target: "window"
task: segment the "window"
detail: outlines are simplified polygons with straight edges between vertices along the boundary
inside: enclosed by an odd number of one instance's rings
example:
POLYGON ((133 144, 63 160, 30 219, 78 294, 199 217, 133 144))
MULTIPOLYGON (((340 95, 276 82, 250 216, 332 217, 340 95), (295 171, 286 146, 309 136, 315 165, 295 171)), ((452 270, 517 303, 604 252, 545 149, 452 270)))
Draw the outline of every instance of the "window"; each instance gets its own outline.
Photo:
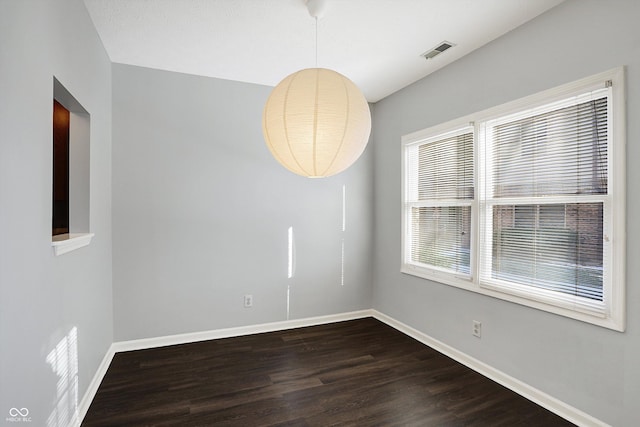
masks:
POLYGON ((624 330, 624 150, 623 69, 618 69, 403 137, 403 272, 434 280, 618 330, 624 330))
POLYGON ((429 266, 436 275, 440 272, 461 274, 466 277, 470 276, 471 209, 474 198, 473 152, 473 127, 464 127, 408 147, 407 152, 409 170, 407 192, 407 208, 411 226, 409 230, 410 262, 416 265, 429 266))

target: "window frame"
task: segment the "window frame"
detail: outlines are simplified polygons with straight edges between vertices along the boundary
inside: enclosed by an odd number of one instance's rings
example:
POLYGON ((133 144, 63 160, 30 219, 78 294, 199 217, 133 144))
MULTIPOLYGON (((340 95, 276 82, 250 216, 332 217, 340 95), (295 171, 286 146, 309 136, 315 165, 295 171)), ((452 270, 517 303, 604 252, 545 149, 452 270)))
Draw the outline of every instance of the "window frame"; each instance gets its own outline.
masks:
MULTIPOLYGON (((418 200, 406 202, 407 212, 403 217, 408 227, 409 223, 408 218, 411 214, 410 210, 416 207, 437 208, 460 207, 471 207, 471 236, 470 251, 474 244, 473 237, 473 224, 474 220, 473 215, 475 202, 477 197, 474 193, 474 197, 470 199, 448 199, 444 200, 436 199, 431 199, 427 201, 418 201, 418 200)), ((436 143, 449 138, 461 136, 470 132, 473 133, 473 126, 468 123, 465 125, 459 126, 444 133, 438 134, 433 137, 427 137, 415 143, 405 145, 404 155, 407 156, 411 148, 415 148, 419 151, 419 146, 436 143)), ((454 273, 439 267, 434 267, 426 269, 431 276, 442 280, 446 280, 448 276, 452 275, 466 280, 470 279, 473 271, 472 264, 473 260, 470 260, 469 273, 459 272, 454 273)), ((405 229, 407 234, 406 245, 403 244, 403 248, 408 257, 411 257, 412 228, 410 227, 405 229)), ((405 202, 409 197, 408 195, 409 187, 404 180, 403 199, 405 202)), ((473 181, 475 190, 475 183, 476 179, 474 175, 473 181)), ((402 162, 404 167, 409 162, 402 162)))
MULTIPOLYGON (((592 76, 425 129, 402 136, 401 141, 402 200, 401 205, 401 272, 407 274, 449 285, 619 331, 625 331, 626 239, 625 233, 626 217, 626 153, 625 73, 624 67, 618 67, 592 76), (561 105, 571 98, 579 99, 586 92, 606 86, 610 88, 608 111, 609 134, 607 168, 608 191, 604 199, 603 237, 607 235, 608 257, 603 254, 603 300, 604 312, 599 314, 543 298, 535 298, 522 292, 507 292, 503 289, 482 282, 481 271, 482 264, 487 265, 487 260, 481 261, 480 256, 487 256, 487 251, 481 251, 483 236, 480 227, 491 206, 484 205, 486 182, 481 164, 483 155, 479 147, 484 124, 504 118, 534 111, 553 104, 561 105), (474 126, 474 197, 471 203, 471 236, 470 275, 453 274, 436 268, 428 268, 411 262, 411 223, 410 216, 412 203, 408 199, 408 175, 412 166, 408 164, 408 151, 413 147, 429 141, 437 140, 469 126, 474 126)), ((571 203, 572 196, 562 196, 562 203, 571 203)), ((550 204, 548 200, 541 204, 550 204)))

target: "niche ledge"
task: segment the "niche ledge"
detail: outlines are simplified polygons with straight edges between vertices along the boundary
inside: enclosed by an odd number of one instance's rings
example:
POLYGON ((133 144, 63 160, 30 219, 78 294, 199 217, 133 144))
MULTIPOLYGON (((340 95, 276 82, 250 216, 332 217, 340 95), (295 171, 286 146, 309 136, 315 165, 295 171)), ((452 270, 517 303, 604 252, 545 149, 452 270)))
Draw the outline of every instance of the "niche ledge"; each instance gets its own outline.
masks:
POLYGON ((52 236, 52 240, 51 244, 53 248, 55 256, 58 256, 67 253, 85 246, 89 245, 95 233, 69 233, 67 234, 63 234, 52 236))

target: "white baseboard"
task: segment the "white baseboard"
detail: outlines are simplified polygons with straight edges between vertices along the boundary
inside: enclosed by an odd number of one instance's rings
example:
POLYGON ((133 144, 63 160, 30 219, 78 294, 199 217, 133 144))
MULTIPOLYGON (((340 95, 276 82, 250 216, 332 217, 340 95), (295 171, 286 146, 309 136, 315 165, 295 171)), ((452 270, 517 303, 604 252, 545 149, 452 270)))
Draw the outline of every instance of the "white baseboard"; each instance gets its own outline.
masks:
POLYGON ((76 416, 70 425, 70 427, 79 427, 84 419, 93 400, 115 354, 113 343, 107 351, 100 364, 82 399, 79 403, 76 416))
POLYGON ((79 405, 77 418, 71 427, 79 427, 85 416, 103 378, 116 352, 137 350, 210 340, 298 328, 369 317, 373 317, 481 374, 579 426, 590 427, 610 427, 609 425, 576 408, 569 405, 458 350, 378 311, 371 309, 331 315, 231 328, 173 335, 135 340, 115 342, 109 348, 79 405))
POLYGON ((373 316, 373 311, 369 309, 359 311, 301 319, 283 321, 223 329, 205 331, 158 337, 126 341, 116 342, 113 345, 115 352, 119 352, 153 348, 187 343, 254 334, 305 327, 356 319, 373 316))
POLYGON ((372 309, 373 317, 445 355, 490 379, 506 387, 524 397, 575 424, 584 427, 610 427, 609 425, 576 408, 569 405, 556 398, 545 393, 458 350, 411 327, 391 317, 372 309))

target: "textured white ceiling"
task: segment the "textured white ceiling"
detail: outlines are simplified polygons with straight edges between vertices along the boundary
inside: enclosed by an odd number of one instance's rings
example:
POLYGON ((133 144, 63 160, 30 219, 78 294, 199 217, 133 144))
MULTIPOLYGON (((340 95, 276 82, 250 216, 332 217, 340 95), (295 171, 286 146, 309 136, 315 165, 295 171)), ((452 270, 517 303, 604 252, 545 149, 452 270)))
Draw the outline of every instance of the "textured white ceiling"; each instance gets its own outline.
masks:
MULTIPOLYGON (((316 22, 308 13, 304 0, 84 0, 112 62, 274 86, 287 75, 301 69, 316 66, 316 22)), ((359 86, 369 101, 375 102, 450 63, 562 2, 564 0, 327 0, 324 15, 318 22, 318 66, 333 69, 347 76, 359 86), (429 61, 420 56, 444 40, 455 43, 455 47, 429 61)))

